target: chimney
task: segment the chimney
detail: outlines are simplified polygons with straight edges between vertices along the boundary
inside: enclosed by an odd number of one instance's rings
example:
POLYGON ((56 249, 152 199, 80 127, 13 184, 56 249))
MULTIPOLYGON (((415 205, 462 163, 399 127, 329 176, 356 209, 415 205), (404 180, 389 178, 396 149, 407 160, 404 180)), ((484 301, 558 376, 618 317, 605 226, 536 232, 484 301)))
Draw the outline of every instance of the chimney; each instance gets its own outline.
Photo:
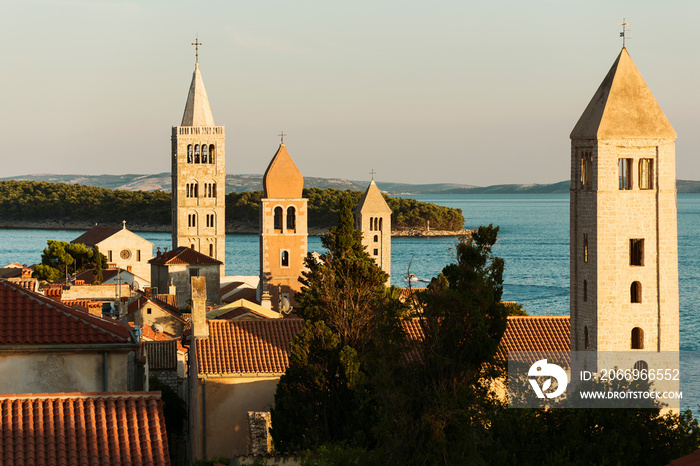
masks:
POLYGON ((206 300, 207 296, 206 289, 206 277, 195 276, 191 278, 191 309, 192 331, 193 337, 209 337, 209 330, 206 317, 206 300))
POLYGON ((144 296, 147 298, 152 298, 154 293, 153 292, 153 288, 151 287, 145 287, 144 290, 144 296))
POLYGON ((24 279, 31 278, 32 274, 32 269, 27 267, 23 267, 22 270, 21 274, 21 278, 24 279))

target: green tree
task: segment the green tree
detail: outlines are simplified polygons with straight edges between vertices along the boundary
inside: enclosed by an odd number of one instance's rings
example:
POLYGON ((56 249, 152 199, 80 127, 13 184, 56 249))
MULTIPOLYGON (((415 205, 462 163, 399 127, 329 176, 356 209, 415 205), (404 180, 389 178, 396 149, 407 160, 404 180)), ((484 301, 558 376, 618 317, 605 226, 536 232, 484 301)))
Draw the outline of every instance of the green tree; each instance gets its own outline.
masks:
POLYGON ((399 329, 399 317, 403 306, 388 293, 385 284, 387 276, 367 253, 361 243, 361 235, 354 230, 350 199, 344 199, 341 204, 339 225, 331 230, 322 240, 328 251, 317 260, 311 254, 306 257, 307 269, 300 280, 304 286, 296 296, 298 315, 306 320, 304 328, 291 345, 289 368, 278 384, 272 416, 272 433, 276 448, 282 451, 299 450, 330 442, 346 441, 351 445, 365 446, 370 442, 369 435, 376 413, 372 402, 371 371, 373 366, 372 359, 381 352, 377 328, 388 334, 387 328, 399 329))
POLYGON ((456 245, 456 262, 446 266, 441 274, 431 281, 426 291, 418 294, 419 314, 414 323, 420 326, 422 337, 408 342, 410 350, 405 353, 409 361, 386 366, 382 393, 383 417, 377 437, 383 439, 382 449, 387 461, 409 464, 465 464, 477 458, 481 446, 490 443, 488 429, 490 414, 500 404, 491 389, 491 382, 501 374, 495 355, 506 325, 508 311, 501 302, 504 262, 492 254, 492 247, 496 242, 498 227, 478 227, 470 239, 464 239, 456 245))
POLYGON ((91 269, 100 269, 100 274, 102 269, 106 263, 107 258, 99 252, 98 248, 93 249, 83 244, 77 243, 69 243, 64 241, 48 240, 47 243, 48 247, 43 250, 42 257, 42 264, 36 266, 32 275, 40 280, 55 281, 65 276, 66 273, 77 273, 91 269))

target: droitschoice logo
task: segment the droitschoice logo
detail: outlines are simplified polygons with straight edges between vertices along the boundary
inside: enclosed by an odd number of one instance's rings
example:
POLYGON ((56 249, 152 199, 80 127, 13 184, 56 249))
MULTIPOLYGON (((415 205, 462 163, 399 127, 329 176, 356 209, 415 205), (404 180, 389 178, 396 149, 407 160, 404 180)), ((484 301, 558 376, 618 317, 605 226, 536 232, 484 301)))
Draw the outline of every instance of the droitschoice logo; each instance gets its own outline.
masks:
POLYGON ((555 364, 548 363, 546 358, 533 363, 528 372, 528 379, 538 398, 542 399, 547 398, 551 399, 559 396, 564 393, 568 384, 568 378, 565 371, 559 366, 555 364), (553 378, 557 382, 557 386, 555 390, 549 393, 545 393, 552 387, 553 378), (549 377, 543 381, 542 386, 539 385, 538 378, 549 377))

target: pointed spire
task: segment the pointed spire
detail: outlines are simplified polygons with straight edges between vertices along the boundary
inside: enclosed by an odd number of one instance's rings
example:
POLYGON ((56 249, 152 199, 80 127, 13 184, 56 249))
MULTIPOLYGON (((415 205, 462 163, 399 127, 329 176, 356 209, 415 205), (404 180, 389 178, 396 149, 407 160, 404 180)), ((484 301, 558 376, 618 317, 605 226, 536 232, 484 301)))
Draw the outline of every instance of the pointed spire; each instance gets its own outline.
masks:
POLYGON ((374 180, 372 179, 356 210, 357 213, 363 212, 369 212, 379 214, 386 213, 391 214, 391 210, 385 200, 374 180))
POLYGON ((676 138, 676 133, 649 89, 625 48, 623 48, 607 75, 596 92, 570 135, 570 139, 654 138, 676 138))
POLYGON ((304 183, 302 174, 293 161, 284 144, 282 143, 266 170, 263 179, 264 197, 270 199, 298 199, 302 197, 303 185, 304 183))
POLYGON ((198 63, 196 63, 189 91, 181 126, 215 126, 207 95, 199 69, 198 63))

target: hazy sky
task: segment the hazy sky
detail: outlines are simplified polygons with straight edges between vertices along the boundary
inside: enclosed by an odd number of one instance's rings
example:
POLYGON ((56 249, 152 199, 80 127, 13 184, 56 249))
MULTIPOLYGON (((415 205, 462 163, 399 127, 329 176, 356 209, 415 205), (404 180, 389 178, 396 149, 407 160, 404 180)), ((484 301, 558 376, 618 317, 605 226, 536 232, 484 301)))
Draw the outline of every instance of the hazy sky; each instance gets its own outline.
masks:
POLYGON ((418 183, 451 182, 477 185, 556 182, 569 178, 570 131, 620 51, 619 24, 624 16, 632 26, 627 49, 678 134, 676 150, 679 179, 700 179, 698 113, 700 109, 699 2, 633 0, 375 1, 180 1, 176 0, 112 1, 80 0, 61 1, 1 0, 0 7, 2 61, 0 120, 4 153, 0 177, 37 173, 156 173, 170 171, 170 127, 180 124, 193 69, 195 33, 204 44, 200 49, 200 67, 217 125, 226 125, 226 173, 262 173, 277 149, 280 131, 285 130, 287 148, 304 175, 367 180, 370 169, 377 171, 376 180, 418 183))

